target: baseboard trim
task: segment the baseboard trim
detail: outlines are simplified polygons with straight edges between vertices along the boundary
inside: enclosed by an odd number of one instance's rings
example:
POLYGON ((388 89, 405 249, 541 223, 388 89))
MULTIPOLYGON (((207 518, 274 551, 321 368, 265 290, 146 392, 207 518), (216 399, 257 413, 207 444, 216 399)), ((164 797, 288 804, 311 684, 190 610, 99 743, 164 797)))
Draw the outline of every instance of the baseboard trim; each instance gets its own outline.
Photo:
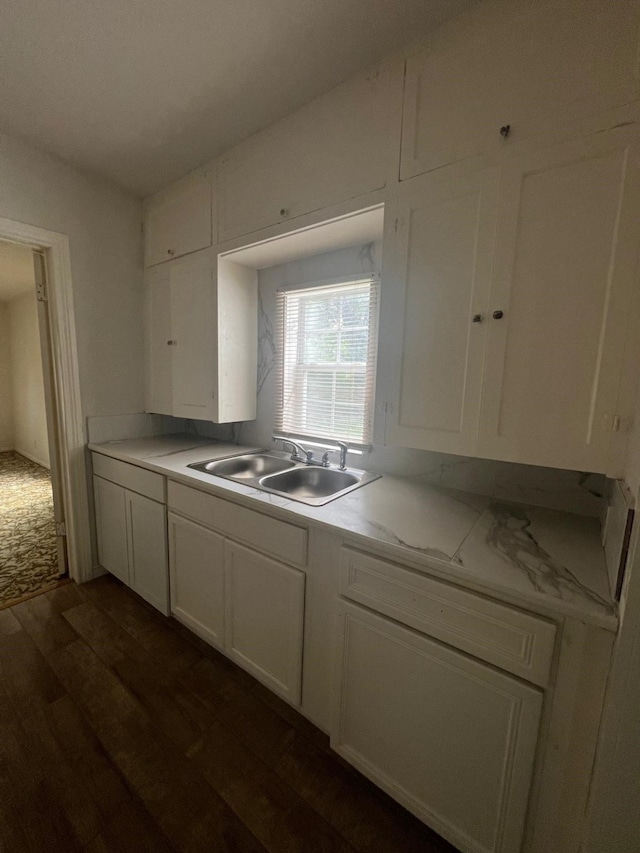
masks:
POLYGON ((31 461, 45 468, 45 469, 50 470, 50 464, 21 449, 17 447, 13 450, 20 455, 25 457, 31 461))
POLYGON ((0 453, 10 452, 14 452, 14 447, 12 446, 8 446, 6 447, 0 447, 0 453))

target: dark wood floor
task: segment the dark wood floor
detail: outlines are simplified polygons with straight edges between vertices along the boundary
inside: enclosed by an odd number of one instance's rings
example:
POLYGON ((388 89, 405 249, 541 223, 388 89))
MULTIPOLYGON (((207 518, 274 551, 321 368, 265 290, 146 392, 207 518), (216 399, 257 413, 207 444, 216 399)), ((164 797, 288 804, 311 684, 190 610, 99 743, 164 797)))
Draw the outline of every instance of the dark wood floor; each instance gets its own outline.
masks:
POLYGON ((0 612, 0 851, 19 851, 154 851, 365 851, 369 853, 455 853, 452 848, 330 752, 327 737, 287 705, 172 620, 164 619, 114 579, 106 577, 80 587, 70 584, 0 612))

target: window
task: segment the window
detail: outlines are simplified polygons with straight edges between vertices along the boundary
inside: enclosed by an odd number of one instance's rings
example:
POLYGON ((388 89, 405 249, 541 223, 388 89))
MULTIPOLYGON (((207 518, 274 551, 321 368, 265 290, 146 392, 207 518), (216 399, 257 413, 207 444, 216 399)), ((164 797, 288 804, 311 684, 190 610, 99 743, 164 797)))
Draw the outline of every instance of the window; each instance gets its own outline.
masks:
POLYGON ((279 365, 276 429, 280 432, 310 437, 340 439, 359 444, 371 444, 372 432, 379 281, 371 276, 365 279, 279 291, 278 297, 279 365))

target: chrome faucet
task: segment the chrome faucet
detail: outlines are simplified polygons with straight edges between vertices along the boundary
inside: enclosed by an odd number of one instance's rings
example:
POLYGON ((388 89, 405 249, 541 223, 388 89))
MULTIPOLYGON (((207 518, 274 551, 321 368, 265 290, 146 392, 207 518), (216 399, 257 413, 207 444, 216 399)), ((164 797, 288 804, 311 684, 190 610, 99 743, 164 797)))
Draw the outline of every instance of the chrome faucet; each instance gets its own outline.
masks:
POLYGON ((311 465, 320 465, 321 463, 313 458, 313 451, 308 450, 298 443, 292 440, 275 436, 271 437, 274 442, 279 441, 284 445, 289 445, 292 449, 291 460, 311 465))
POLYGON ((339 470, 346 471, 346 456, 349 448, 347 443, 342 441, 337 441, 338 449, 325 451, 321 460, 316 460, 313 455, 313 451, 307 449, 297 442, 290 439, 284 438, 277 436, 272 436, 273 442, 280 441, 283 445, 288 445, 292 448, 291 460, 309 465, 315 465, 327 468, 330 467, 329 456, 332 452, 339 452, 339 470))

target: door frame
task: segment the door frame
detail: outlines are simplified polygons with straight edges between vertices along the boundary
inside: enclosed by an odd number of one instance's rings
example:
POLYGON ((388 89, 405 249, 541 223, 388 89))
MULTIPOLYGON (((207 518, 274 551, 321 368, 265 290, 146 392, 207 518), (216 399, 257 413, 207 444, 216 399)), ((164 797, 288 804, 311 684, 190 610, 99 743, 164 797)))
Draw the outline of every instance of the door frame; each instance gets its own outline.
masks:
POLYGON ((57 426, 59 469, 65 514, 69 575, 76 583, 92 579, 92 554, 85 453, 84 421, 81 403, 70 257, 69 239, 67 235, 0 217, 0 239, 24 244, 33 249, 44 250, 48 277, 47 288, 48 321, 51 344, 51 356, 56 404, 55 411, 57 426))

